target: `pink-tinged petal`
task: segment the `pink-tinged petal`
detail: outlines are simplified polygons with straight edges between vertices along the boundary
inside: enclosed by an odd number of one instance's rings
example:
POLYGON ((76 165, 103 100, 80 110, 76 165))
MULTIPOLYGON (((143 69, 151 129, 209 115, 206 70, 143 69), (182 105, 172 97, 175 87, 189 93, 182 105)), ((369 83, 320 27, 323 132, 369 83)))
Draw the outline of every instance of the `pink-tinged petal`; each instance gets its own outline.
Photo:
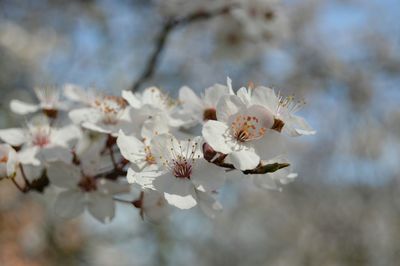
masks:
POLYGON ((87 194, 89 198, 87 207, 90 214, 99 221, 103 223, 108 223, 114 218, 115 212, 115 203, 111 195, 109 195, 97 192, 87 194))
POLYGON ((135 163, 139 161, 145 161, 146 157, 145 149, 145 145, 139 140, 136 137, 130 136, 125 135, 123 131, 119 130, 119 135, 117 139, 117 144, 121 153, 123 157, 133 163, 135 163))
POLYGON ((209 217, 213 219, 223 210, 222 205, 212 196, 208 193, 198 190, 196 190, 196 193, 198 205, 203 212, 209 217))
POLYGON ((26 141, 26 137, 25 133, 22 129, 18 128, 10 128, 8 129, 4 129, 0 130, 0 139, 5 142, 15 147, 17 146, 21 146, 26 141))
POLYGON ((259 125, 264 128, 267 129, 271 128, 274 124, 274 115, 266 108, 260 105, 253 105, 246 109, 246 114, 250 116, 254 116, 258 118, 259 120, 259 125))
POLYGON ((164 193, 165 198, 167 202, 171 205, 176 207, 180 209, 188 209, 192 208, 197 205, 197 203, 196 198, 192 195, 181 196, 179 195, 164 193))
POLYGON ((238 151, 230 153, 227 158, 228 161, 233 164, 235 168, 241 170, 241 171, 254 169, 258 166, 260 161, 260 157, 254 152, 249 150, 241 150, 243 151, 238 151))
POLYGON ((83 213, 85 205, 85 196, 80 190, 76 189, 72 190, 68 190, 60 193, 57 198, 54 206, 56 214, 62 218, 69 219, 76 217, 83 213))
POLYGON ((226 154, 231 152, 235 148, 236 143, 230 134, 230 129, 228 125, 222 122, 218 121, 208 120, 204 125, 202 130, 202 134, 204 138, 205 142, 206 142, 215 150, 226 154))
POLYGON ((81 174, 80 168, 74 165, 65 164, 64 162, 54 162, 49 164, 47 168, 47 175, 51 183, 55 185, 56 186, 64 188, 77 188, 77 184, 78 184, 80 180, 81 174))
POLYGON ((235 95, 228 95, 220 98, 217 105, 217 119, 218 121, 227 122, 232 115, 236 114, 240 110, 245 108, 245 105, 241 99, 235 95))
POLYGON ((210 163, 203 159, 198 159, 195 163, 195 168, 193 169, 193 173, 191 179, 193 183, 197 186, 201 186, 207 191, 214 191, 222 187, 225 181, 225 173, 223 169, 219 167, 214 164, 210 163))
POLYGON ((122 93, 122 98, 123 98, 127 101, 130 106, 136 109, 137 109, 141 108, 142 104, 140 98, 131 91, 123 90, 122 93))
POLYGON ((21 115, 25 115, 36 112, 40 109, 40 106, 36 104, 32 104, 28 103, 18 100, 12 100, 10 103, 10 109, 15 113, 21 115))

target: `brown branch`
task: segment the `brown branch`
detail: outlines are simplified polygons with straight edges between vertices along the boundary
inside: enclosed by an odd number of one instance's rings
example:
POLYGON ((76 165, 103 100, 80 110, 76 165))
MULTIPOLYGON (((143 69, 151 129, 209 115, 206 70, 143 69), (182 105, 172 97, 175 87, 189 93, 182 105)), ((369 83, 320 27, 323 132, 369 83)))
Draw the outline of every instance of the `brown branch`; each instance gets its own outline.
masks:
MULTIPOLYGON (((237 170, 233 164, 227 163, 225 161, 227 154, 219 153, 221 152, 216 152, 208 143, 204 143, 202 148, 203 150, 203 155, 205 160, 218 166, 227 169, 227 171, 233 170, 237 170)), ((275 172, 279 170, 290 166, 290 164, 286 163, 275 163, 263 165, 264 164, 259 163, 259 164, 256 168, 249 170, 245 170, 241 171, 242 173, 246 175, 251 174, 262 174, 271 173, 275 172)))
POLYGON ((165 48, 169 37, 172 32, 179 27, 194 23, 195 22, 206 20, 215 17, 219 15, 227 14, 234 6, 230 5, 211 11, 198 11, 192 14, 190 14, 184 17, 172 19, 167 20, 164 24, 155 41, 156 45, 154 50, 148 59, 145 67, 143 71, 137 80, 132 86, 131 89, 133 92, 138 90, 143 83, 152 78, 155 72, 157 66, 159 62, 161 54, 165 48))

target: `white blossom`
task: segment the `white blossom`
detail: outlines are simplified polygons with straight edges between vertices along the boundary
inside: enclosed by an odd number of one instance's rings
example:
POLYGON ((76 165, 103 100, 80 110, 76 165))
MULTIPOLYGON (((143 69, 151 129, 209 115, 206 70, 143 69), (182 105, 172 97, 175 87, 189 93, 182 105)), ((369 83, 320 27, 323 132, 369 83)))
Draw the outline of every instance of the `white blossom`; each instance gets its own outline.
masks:
POLYGON ((104 157, 100 157, 99 146, 95 145, 84 151, 80 157, 79 165, 72 165, 61 162, 52 162, 47 169, 49 179, 52 184, 64 190, 59 194, 55 203, 55 211, 60 217, 67 218, 73 218, 82 214, 86 207, 92 216, 101 222, 106 223, 113 219, 115 211, 115 203, 112 195, 129 192, 129 188, 125 185, 102 178, 98 177, 98 174, 104 172, 109 166, 105 165, 104 157))
POLYGON ((179 94, 179 100, 182 106, 182 112, 181 116, 186 117, 187 123, 186 121, 187 126, 194 126, 199 123, 203 123, 209 120, 217 120, 216 113, 217 103, 222 96, 235 94, 234 93, 231 85, 231 81, 228 77, 227 81, 227 85, 217 84, 205 89, 204 93, 200 97, 195 94, 191 88, 185 86, 180 89, 179 94))
POLYGON ((81 133, 79 129, 73 125, 69 125, 59 128, 55 128, 50 126, 47 120, 43 119, 38 120, 27 124, 27 128, 13 128, 0 130, 0 139, 14 147, 20 147, 18 154, 19 161, 24 164, 40 165, 43 161, 55 161, 60 160, 69 163, 72 159, 71 149, 79 138, 81 133))
POLYGON ((50 117, 56 117, 59 110, 66 110, 68 106, 66 103, 60 100, 60 92, 56 88, 52 87, 37 87, 33 89, 39 102, 36 104, 28 103, 18 100, 12 100, 10 103, 10 107, 13 112, 18 114, 23 115, 34 113, 40 110, 50 117))
MULTIPOLYGON (((304 101, 295 101, 294 96, 284 97, 278 94, 273 89, 261 86, 251 89, 247 92, 250 97, 251 102, 254 104, 258 104, 265 107, 273 113, 275 120, 275 127, 276 127, 283 132, 291 136, 312 135, 316 133, 306 121, 304 118, 295 114, 304 106, 304 101)), ((243 88, 241 93, 245 94, 243 88)))
POLYGON ((179 141, 170 134, 163 134, 153 138, 154 154, 158 167, 158 171, 150 171, 139 173, 131 171, 132 179, 141 184, 146 184, 143 179, 147 180, 148 186, 161 192, 164 192, 166 200, 172 205, 182 209, 188 209, 194 207, 200 199, 197 195, 197 190, 201 188, 208 192, 214 191, 220 188, 224 182, 224 175, 222 169, 208 162, 202 157, 201 146, 201 138, 197 137, 192 140, 179 141))
POLYGON ((270 154, 276 152, 275 156, 281 153, 282 140, 277 133, 270 130, 274 122, 273 116, 269 110, 259 105, 254 105, 246 106, 238 96, 231 95, 222 97, 219 102, 217 108, 217 115, 218 121, 208 121, 204 126, 202 132, 205 140, 214 150, 228 155, 227 159, 238 169, 243 170, 247 170, 254 169, 260 163, 260 159, 269 159, 275 157, 270 154))

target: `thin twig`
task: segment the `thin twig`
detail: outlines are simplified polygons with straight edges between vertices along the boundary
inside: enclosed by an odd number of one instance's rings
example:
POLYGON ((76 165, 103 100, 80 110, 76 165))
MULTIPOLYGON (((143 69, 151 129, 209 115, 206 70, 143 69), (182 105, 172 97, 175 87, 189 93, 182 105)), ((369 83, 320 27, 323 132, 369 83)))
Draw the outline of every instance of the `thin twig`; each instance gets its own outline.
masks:
POLYGON ((26 190, 29 190, 30 186, 30 183, 26 176, 24 169, 22 165, 23 164, 19 164, 19 166, 21 173, 22 176, 26 186, 26 190))
POLYGON ((132 205, 133 204, 132 201, 127 200, 113 197, 113 200, 118 202, 130 204, 132 205))
POLYGON ((159 62, 161 53, 162 53, 166 46, 166 44, 170 35, 176 28, 196 22, 209 19, 221 15, 226 14, 235 6, 231 5, 217 9, 213 11, 198 11, 192 14, 190 14, 184 17, 172 19, 167 20, 164 24, 156 39, 155 49, 149 57, 147 61, 146 66, 144 70, 137 80, 132 86, 131 89, 133 92, 138 90, 142 84, 153 77, 154 73, 159 62))
POLYGON ((11 180, 18 190, 19 190, 23 193, 26 193, 28 190, 27 189, 22 187, 16 182, 15 178, 11 178, 11 180))
POLYGON ((109 147, 108 150, 109 148, 110 157, 115 170, 119 169, 118 168, 118 165, 117 165, 114 153, 113 147, 109 147))

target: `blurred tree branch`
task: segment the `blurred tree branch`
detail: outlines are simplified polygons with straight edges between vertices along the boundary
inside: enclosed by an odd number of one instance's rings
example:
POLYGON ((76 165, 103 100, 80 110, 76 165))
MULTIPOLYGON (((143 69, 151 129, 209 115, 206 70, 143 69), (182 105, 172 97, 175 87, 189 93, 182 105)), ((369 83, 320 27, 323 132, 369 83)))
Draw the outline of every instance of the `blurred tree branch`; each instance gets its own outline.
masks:
POLYGON ((234 6, 235 5, 230 5, 211 11, 197 11, 193 13, 180 18, 173 18, 166 20, 161 30, 155 40, 155 47, 153 51, 150 55, 148 59, 145 67, 143 71, 139 76, 139 77, 134 83, 131 88, 133 92, 138 90, 140 86, 153 77, 155 71, 159 62, 161 54, 165 48, 169 37, 174 30, 182 26, 185 26, 196 22, 205 20, 213 18, 217 16, 229 13, 234 6))

